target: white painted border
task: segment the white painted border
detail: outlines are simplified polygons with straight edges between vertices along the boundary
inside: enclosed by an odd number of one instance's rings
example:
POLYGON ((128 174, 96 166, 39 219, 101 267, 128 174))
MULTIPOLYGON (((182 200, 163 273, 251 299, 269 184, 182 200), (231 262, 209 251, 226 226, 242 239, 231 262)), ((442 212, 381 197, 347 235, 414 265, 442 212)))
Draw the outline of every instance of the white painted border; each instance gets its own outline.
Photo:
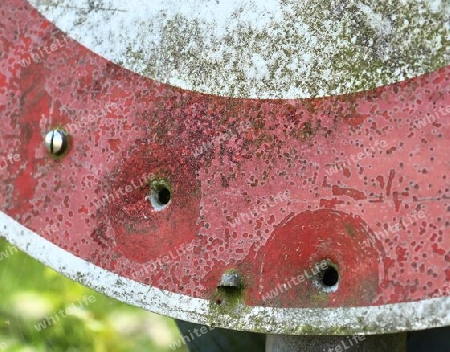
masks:
POLYGON ((450 23, 436 19, 442 12, 450 17, 450 7, 446 7, 442 0, 412 0, 400 2, 395 9, 389 0, 374 1, 369 5, 359 0, 350 1, 353 11, 345 11, 343 3, 339 7, 338 2, 313 1, 249 0, 128 0, 27 0, 43 15, 71 37, 97 54, 134 72, 161 82, 197 92, 240 98, 280 98, 289 99, 318 97, 356 92, 405 80, 440 68, 450 63, 450 55, 442 53, 446 62, 435 65, 436 57, 450 34, 450 23), (436 23, 439 30, 430 32, 430 23, 436 23), (413 45, 420 45, 421 50, 410 50, 413 45))
POLYGON ((213 322, 215 326, 239 330, 245 330, 273 334, 375 334, 417 330, 450 325, 450 297, 437 298, 420 301, 378 306, 335 308, 299 308, 286 309, 267 307, 245 307, 245 313, 238 319, 223 315, 211 321, 209 301, 154 288, 120 276, 81 259, 61 249, 20 224, 3 212, 0 212, 0 236, 5 237, 8 241, 44 264, 51 267, 62 274, 108 296, 162 315, 207 325, 213 322), (302 331, 302 326, 309 329, 302 331))

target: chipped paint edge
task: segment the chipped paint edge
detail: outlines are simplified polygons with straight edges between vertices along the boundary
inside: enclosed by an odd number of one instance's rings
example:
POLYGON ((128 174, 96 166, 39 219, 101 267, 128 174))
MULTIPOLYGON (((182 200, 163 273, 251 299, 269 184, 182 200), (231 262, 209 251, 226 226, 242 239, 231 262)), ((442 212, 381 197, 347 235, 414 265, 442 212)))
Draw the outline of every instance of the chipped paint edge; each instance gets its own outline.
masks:
POLYGON ((381 306, 348 307, 336 308, 299 308, 243 307, 240 316, 217 313, 217 309, 212 309, 209 301, 147 286, 103 269, 72 254, 63 250, 22 225, 3 212, 0 212, 0 236, 41 262, 67 277, 108 296, 155 313, 186 321, 237 330, 244 330, 270 334, 315 335, 381 334, 425 329, 450 325, 450 297, 434 298, 416 302, 406 302, 381 306))

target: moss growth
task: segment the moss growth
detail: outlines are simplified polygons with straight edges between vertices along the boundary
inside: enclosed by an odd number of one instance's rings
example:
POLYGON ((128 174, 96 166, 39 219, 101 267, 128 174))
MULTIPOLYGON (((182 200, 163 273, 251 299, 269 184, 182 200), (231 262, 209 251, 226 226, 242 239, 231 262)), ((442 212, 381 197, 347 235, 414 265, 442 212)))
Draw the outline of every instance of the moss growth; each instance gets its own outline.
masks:
POLYGON ((344 225, 345 230, 350 237, 354 238, 356 233, 355 234, 355 230, 354 227, 350 224, 347 223, 345 224, 344 225))
POLYGON ((245 292, 245 284, 239 273, 233 269, 225 271, 225 274, 237 274, 239 281, 237 286, 218 286, 216 290, 213 294, 210 300, 210 316, 208 317, 209 323, 214 324, 214 322, 220 321, 224 316, 238 319, 249 312, 250 308, 246 304, 244 300, 245 292))
POLYGON ((449 44, 445 10, 432 11, 425 2, 404 3, 398 0, 374 3, 368 5, 326 0, 315 0, 307 5, 301 2, 292 5, 289 11, 284 12, 282 20, 272 21, 262 28, 255 29, 241 11, 235 13, 237 25, 218 37, 212 36, 208 28, 209 24, 200 19, 191 19, 179 14, 169 19, 163 18, 141 24, 143 33, 159 33, 161 39, 149 49, 143 50, 141 45, 135 45, 138 49, 129 48, 124 59, 124 65, 150 77, 169 83, 172 78, 188 83, 190 89, 228 96, 241 96, 280 97, 280 92, 290 91, 293 87, 311 97, 371 89, 375 87, 436 70, 447 65, 449 60, 448 49, 449 44), (255 64, 251 65, 251 57, 258 61, 262 72, 254 77, 255 64), (216 51, 220 52, 216 55, 210 54, 216 51), (299 62, 293 66, 291 62, 299 62))

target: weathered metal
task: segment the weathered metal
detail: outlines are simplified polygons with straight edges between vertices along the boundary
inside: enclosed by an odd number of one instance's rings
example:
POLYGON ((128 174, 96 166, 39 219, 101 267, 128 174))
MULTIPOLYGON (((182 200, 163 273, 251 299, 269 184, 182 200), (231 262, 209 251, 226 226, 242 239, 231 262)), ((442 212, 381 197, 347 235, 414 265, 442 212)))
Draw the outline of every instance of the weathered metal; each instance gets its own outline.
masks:
POLYGON ((392 334, 369 336, 359 336, 355 335, 351 336, 296 336, 268 335, 265 352, 269 352, 357 352, 384 352, 388 351, 407 352, 407 333, 398 333, 392 334))
MULTIPOLYGON (((393 48, 401 48, 402 58, 410 53, 398 40, 389 50, 390 59, 361 60, 348 92, 344 67, 322 91, 296 80, 278 87, 262 78, 250 92, 252 76, 206 87, 182 79, 191 89, 238 96, 234 98, 195 92, 157 81, 161 76, 138 68, 148 57, 136 59, 136 66, 123 64, 150 77, 141 76, 109 61, 69 38, 24 0, 13 0, 0 3, 0 108, 4 124, 0 134, 0 234, 47 265, 80 282, 113 297, 167 316, 214 326, 278 334, 375 334, 450 325, 450 192, 447 142, 450 129, 450 78, 447 9, 430 7, 409 17, 414 24, 433 19, 432 24, 418 26, 427 32, 409 34, 410 26, 393 21, 392 36, 406 35, 405 44, 422 37, 420 60, 411 52, 411 71, 403 64, 394 68, 393 48), (51 157, 42 142, 51 129, 63 129, 71 139, 64 157, 51 157), (231 269, 241 277, 243 286, 236 290, 217 288, 224 274, 231 269), (364 64, 380 64, 382 74, 370 66, 365 72, 364 64), (326 96, 338 92, 349 94, 326 96), (274 97, 291 99, 260 99, 274 97)), ((83 10, 66 8, 60 3, 54 7, 66 21, 70 13, 83 14, 83 10)), ((95 14, 109 16, 111 7, 86 10, 87 24, 95 14)), ((292 43, 286 59, 279 62, 282 67, 299 51, 292 43)), ((45 15, 49 1, 33 2, 45 15)), ((368 38, 389 40, 374 29, 368 38)), ((179 67, 197 67, 191 59, 179 67)), ((323 75, 327 64, 319 64, 316 69, 323 75)), ((311 73, 305 79, 310 83, 319 77, 311 73)), ((381 41, 372 47, 375 52, 384 46, 381 41)), ((320 52, 322 56, 330 54, 331 47, 320 52)), ((409 11, 423 3, 413 2, 409 11)), ((403 22, 406 12, 398 10, 403 22)), ((136 46, 127 59, 135 57, 136 46)))

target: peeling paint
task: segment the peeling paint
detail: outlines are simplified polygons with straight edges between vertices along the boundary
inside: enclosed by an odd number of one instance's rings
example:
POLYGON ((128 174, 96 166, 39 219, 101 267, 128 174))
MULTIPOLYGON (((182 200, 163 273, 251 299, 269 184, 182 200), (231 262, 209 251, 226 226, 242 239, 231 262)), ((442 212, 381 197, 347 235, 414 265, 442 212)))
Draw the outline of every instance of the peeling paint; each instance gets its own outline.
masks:
POLYGON ((449 291, 443 289, 450 280, 450 210, 449 165, 446 141, 450 132, 450 66, 405 81, 367 91, 345 95, 310 99, 236 99, 183 90, 133 73, 102 58, 71 39, 54 54, 23 68, 20 61, 64 35, 23 0, 0 3, 0 93, 0 110, 4 124, 0 132, 0 160, 8 160, 8 155, 17 155, 18 162, 5 164, 0 170, 0 228, 2 236, 59 271, 106 294, 162 314, 201 323, 216 322, 217 326, 274 333, 378 333, 419 329, 449 324, 449 291), (307 284, 263 306, 261 294, 275 282, 282 282, 326 257, 341 271, 339 289, 325 294, 307 284), (231 312, 211 310, 210 304, 223 271, 236 267, 245 282, 245 290, 231 312), (59 161, 48 156, 43 144, 44 135, 55 125, 70 131, 72 149, 59 161), (171 190, 170 205, 157 212, 147 200, 151 188, 147 180, 165 179, 171 190), (329 166, 361 152, 366 156, 331 175, 326 173, 329 166), (406 223, 402 219, 421 211, 424 216, 406 223), (389 148, 370 148, 378 140, 386 140, 389 148), (200 154, 195 151, 200 145, 209 145, 200 154), (420 124, 430 116, 439 117, 420 124), (239 218, 239 226, 230 225, 239 218))

